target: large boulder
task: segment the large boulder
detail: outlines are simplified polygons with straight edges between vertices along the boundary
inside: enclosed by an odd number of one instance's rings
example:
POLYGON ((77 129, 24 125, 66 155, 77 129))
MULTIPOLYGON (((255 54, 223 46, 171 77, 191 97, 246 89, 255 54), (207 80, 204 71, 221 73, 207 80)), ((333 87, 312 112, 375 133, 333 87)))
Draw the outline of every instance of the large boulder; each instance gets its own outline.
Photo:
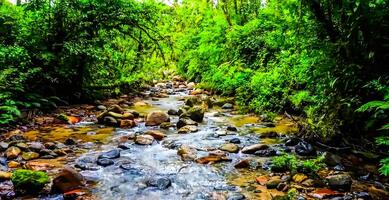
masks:
POLYGON ((62 170, 54 179, 53 182, 53 189, 57 190, 63 193, 65 193, 75 189, 81 188, 84 184, 84 179, 82 175, 72 168, 67 167, 63 169, 62 170))
POLYGON ((194 121, 198 122, 202 122, 204 117, 204 112, 205 112, 203 108, 200 106, 196 106, 194 107, 189 109, 188 111, 181 115, 181 117, 188 117, 194 121))
POLYGON ((146 126, 156 126, 161 124, 161 123, 170 121, 169 115, 166 113, 162 111, 155 111, 150 113, 149 113, 146 118, 146 126))

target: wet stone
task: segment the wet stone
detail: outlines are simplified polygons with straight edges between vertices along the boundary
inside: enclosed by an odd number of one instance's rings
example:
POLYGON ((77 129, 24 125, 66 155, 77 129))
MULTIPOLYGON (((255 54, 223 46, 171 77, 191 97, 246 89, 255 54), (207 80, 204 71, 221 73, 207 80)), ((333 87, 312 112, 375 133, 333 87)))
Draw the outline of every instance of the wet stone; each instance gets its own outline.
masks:
POLYGON ((239 193, 234 193, 230 195, 229 195, 227 200, 245 200, 246 199, 245 196, 239 193))
POLYGON ((168 112, 169 115, 178 115, 178 110, 173 109, 169 109, 168 112))
POLYGON ((75 189, 79 188, 83 186, 84 182, 83 176, 74 169, 70 168, 64 168, 56 177, 53 181, 53 187, 62 192, 63 193, 65 193, 75 189))
POLYGON ((134 140, 136 144, 143 145, 151 145, 153 143, 154 139, 154 137, 150 135, 140 135, 136 136, 134 140))
POLYGON ((236 144, 240 144, 241 142, 239 138, 232 138, 232 139, 228 141, 231 143, 236 144))
POLYGON ((148 187, 155 187, 161 190, 164 190, 171 186, 171 184, 172 184, 170 179, 169 178, 161 177, 163 178, 151 179, 153 180, 148 180, 146 184, 147 184, 148 187))
POLYGON ((99 158, 105 158, 112 159, 119 158, 120 156, 120 150, 118 149, 114 149, 103 153, 100 155, 99 154, 99 158))
POLYGON ((5 142, 0 142, 0 151, 2 151, 6 150, 9 146, 9 144, 5 142))
POLYGON ((259 150, 254 153, 255 155, 263 157, 268 157, 275 156, 277 155, 277 151, 273 149, 267 149, 263 150, 259 150))
POLYGON ((252 154, 256 152, 256 151, 268 149, 269 147, 268 145, 262 144, 256 144, 248 146, 247 146, 242 149, 241 152, 245 154, 252 154))
POLYGON ((132 145, 131 143, 121 143, 123 144, 119 144, 118 147, 119 148, 125 150, 131 149, 132 145))
POLYGON ((222 107, 222 109, 233 109, 233 105, 230 103, 225 103, 222 107))
POLYGON ((237 128, 232 126, 228 126, 227 129, 228 131, 232 131, 236 132, 237 130, 237 128))
POLYGON ((306 142, 302 141, 303 142, 300 142, 296 145, 295 150, 296 154, 300 155, 301 156, 311 156, 316 155, 316 150, 314 149, 312 145, 306 142))
POLYGON ((0 199, 14 199, 15 195, 16 195, 14 189, 14 187, 11 181, 3 181, 1 182, 0 183, 0 199))
POLYGON ((229 143, 222 145, 220 148, 220 150, 226 151, 230 153, 237 153, 239 151, 239 147, 235 144, 231 143, 229 143))
POLYGON ((5 154, 7 158, 8 159, 12 159, 17 158, 20 153, 21 155, 21 150, 17 147, 12 146, 14 147, 10 147, 6 150, 5 154))
POLYGON ((300 140, 297 138, 290 138, 286 140, 285 145, 286 146, 296 146, 299 142, 300 140))
POLYGON ((66 144, 64 145, 75 145, 76 143, 76 142, 73 138, 69 138, 67 139, 66 139, 64 143, 66 144))
POLYGON ((97 160, 97 164, 104 167, 109 166, 114 164, 114 161, 110 159, 106 158, 102 158, 97 160))

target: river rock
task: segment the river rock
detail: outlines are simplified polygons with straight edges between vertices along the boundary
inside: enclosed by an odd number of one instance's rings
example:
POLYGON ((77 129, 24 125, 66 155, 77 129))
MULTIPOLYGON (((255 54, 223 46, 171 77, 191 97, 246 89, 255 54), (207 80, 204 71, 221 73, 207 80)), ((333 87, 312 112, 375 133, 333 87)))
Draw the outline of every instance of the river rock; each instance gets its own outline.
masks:
POLYGON ((9 144, 5 142, 1 141, 0 144, 0 151, 2 151, 6 150, 9 146, 9 144))
POLYGON ((177 154, 182 157, 180 158, 184 161, 192 161, 196 159, 197 155, 197 151, 195 149, 185 145, 183 145, 178 148, 177 153, 177 154))
POLYGON ((163 177, 161 178, 160 178, 149 180, 146 182, 147 186, 151 187, 155 187, 161 190, 167 189, 167 188, 171 186, 171 180, 168 178, 163 177))
POLYGON ((239 193, 234 193, 230 195, 229 195, 227 199, 228 200, 244 200, 247 198, 245 196, 239 193))
POLYGON ((155 138, 153 139, 160 140, 161 140, 166 137, 166 134, 161 131, 157 130, 149 130, 145 132, 145 134, 150 135, 153 137, 155 138))
POLYGON ((114 161, 110 159, 106 158, 101 158, 97 160, 97 164, 104 167, 109 166, 114 164, 114 161))
POLYGON ((223 145, 218 149, 229 152, 230 153, 237 153, 239 151, 239 147, 235 144, 231 143, 227 143, 223 145))
POLYGON ((285 146, 295 146, 301 141, 297 138, 293 137, 290 138, 285 141, 285 146))
POLYGON ((136 136, 134 140, 136 144, 145 145, 149 145, 153 143, 154 139, 154 137, 150 135, 140 135, 136 136))
POLYGON ((307 179, 309 179, 307 178, 309 177, 304 174, 299 173, 297 174, 296 174, 292 177, 293 181, 297 183, 301 183, 307 179))
POLYGON ((54 179, 53 182, 53 188, 54 188, 62 192, 63 193, 69 192, 69 191, 83 187, 84 183, 84 181, 83 176, 74 169, 68 167, 63 169, 62 170, 54 179))
POLYGON ((188 96, 185 100, 185 105, 191 107, 200 103, 200 99, 196 96, 188 96))
POLYGON ((22 155, 23 160, 26 160, 27 161, 39 158, 40 155, 38 153, 34 152, 23 152, 22 155))
POLYGON ((118 125, 122 128, 132 128, 136 126, 136 124, 133 120, 129 119, 124 119, 120 120, 120 125, 118 125))
POLYGON ((328 185, 331 189, 338 190, 349 191, 351 187, 352 181, 352 179, 350 175, 346 174, 339 174, 335 175, 331 175, 326 177, 327 183, 328 181, 328 185))
POLYGON ((236 132, 237 130, 237 128, 233 126, 229 126, 228 125, 227 130, 230 131, 236 132))
POLYGON ((10 199, 14 199, 15 195, 16 195, 15 192, 13 184, 11 181, 1 181, 0 184, 0 199, 6 199, 4 200, 10 199))
POLYGON ((18 162, 14 161, 10 161, 10 163, 9 161, 7 166, 10 168, 17 168, 21 166, 22 165, 18 162))
POLYGON ((277 153, 278 152, 274 149, 272 149, 268 148, 270 149, 259 150, 254 153, 255 155, 263 157, 268 157, 275 156, 277 153))
POLYGON ((149 113, 146 118, 146 126, 156 126, 161 124, 161 123, 170 121, 169 116, 168 114, 162 111, 155 111, 150 113, 149 113))
POLYGON ((118 149, 114 149, 103 153, 99 155, 99 158, 105 158, 112 159, 119 158, 120 156, 120 150, 118 149))
POLYGON ((12 146, 13 147, 9 147, 6 151, 5 154, 8 160, 9 159, 14 159, 18 157, 21 152, 20 148, 12 146))
POLYGON ((103 111, 107 109, 107 107, 103 105, 98 105, 97 108, 98 110, 102 110, 103 111))
POLYGON ((233 105, 230 103, 225 103, 222 107, 222 109, 233 109, 233 105))
POLYGON ((191 108, 186 112, 181 115, 180 117, 188 117, 194 121, 197 122, 202 122, 204 117, 204 112, 205 112, 203 108, 200 106, 196 106, 192 108, 191 108))
POLYGON ((187 125, 183 127, 178 130, 178 133, 181 134, 186 134, 190 132, 197 132, 198 130, 197 126, 191 125, 187 125))
POLYGON ((277 186, 283 181, 278 177, 273 177, 268 181, 267 181, 266 185, 267 189, 273 189, 277 188, 277 186))
POLYGON ((10 179, 12 175, 12 173, 11 172, 1 171, 0 172, 0 180, 10 180, 10 179))
POLYGON ((220 162, 225 161, 230 161, 232 160, 226 157, 220 156, 210 155, 208 156, 202 157, 195 160, 197 163, 202 164, 211 164, 220 162))
POLYGON ((169 115, 178 115, 178 110, 173 109, 169 109, 168 112, 169 115))
POLYGON ((124 112, 123 108, 122 108, 118 105, 113 105, 108 108, 108 112, 120 113, 120 114, 124 112))
POLYGON ((176 125, 174 125, 170 122, 164 122, 160 124, 160 128, 165 129, 170 129, 168 128, 173 127, 176 125))
POLYGON ((373 199, 382 200, 386 200, 389 196, 389 192, 388 192, 383 189, 376 188, 375 186, 372 186, 368 188, 368 191, 370 195, 372 198, 373 199))
POLYGON ((241 152, 245 154, 252 154, 256 152, 256 151, 268 149, 269 147, 268 145, 262 144, 256 144, 248 146, 247 146, 242 149, 241 152))
POLYGON ((205 91, 201 89, 196 89, 190 92, 191 95, 198 95, 203 93, 205 91))
POLYGON ((229 140, 230 143, 238 144, 242 143, 241 142, 239 138, 231 138, 233 139, 229 140))
POLYGON ((250 166, 250 161, 247 159, 243 159, 245 160, 240 160, 239 162, 234 165, 234 167, 238 169, 245 168, 249 168, 250 166))
POLYGON ((31 142, 27 144, 29 145, 28 146, 30 150, 35 152, 39 152, 44 149, 45 149, 45 146, 40 142, 31 142))
POLYGON ((177 123, 176 127, 179 129, 185 126, 190 125, 196 126, 198 125, 197 122, 194 121, 190 119, 186 118, 180 118, 178 122, 177 123))
POLYGON ((109 126, 117 126, 118 124, 118 122, 114 117, 110 116, 105 116, 103 119, 103 123, 109 126))
POLYGON ((187 89, 192 90, 190 89, 194 89, 195 85, 195 83, 193 82, 189 82, 187 85, 187 89))
POLYGON ((312 145, 304 141, 299 142, 295 147, 295 150, 296 154, 300 155, 301 156, 311 156, 316 155, 316 151, 312 145))

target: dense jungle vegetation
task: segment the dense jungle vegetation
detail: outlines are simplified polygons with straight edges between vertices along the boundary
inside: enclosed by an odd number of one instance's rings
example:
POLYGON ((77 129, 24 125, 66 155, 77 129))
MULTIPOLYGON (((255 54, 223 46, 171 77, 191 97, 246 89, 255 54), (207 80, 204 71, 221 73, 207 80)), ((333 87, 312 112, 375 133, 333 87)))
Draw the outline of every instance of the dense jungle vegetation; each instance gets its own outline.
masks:
MULTIPOLYGON (((20 119, 26 109, 42 111, 50 110, 58 105, 117 95, 156 79, 166 78, 172 73, 183 75, 188 80, 199 82, 202 87, 220 94, 235 97, 242 110, 265 114, 271 117, 275 113, 287 113, 301 118, 304 122, 302 130, 303 134, 326 140, 345 137, 358 138, 377 138, 375 147, 387 152, 389 144, 388 121, 389 99, 389 2, 384 0, 219 0, 186 0, 167 3, 154 0, 30 0, 14 5, 4 0, 0 0, 0 124, 9 125, 20 119)), ((389 176, 389 158, 382 160, 381 172, 389 176)))

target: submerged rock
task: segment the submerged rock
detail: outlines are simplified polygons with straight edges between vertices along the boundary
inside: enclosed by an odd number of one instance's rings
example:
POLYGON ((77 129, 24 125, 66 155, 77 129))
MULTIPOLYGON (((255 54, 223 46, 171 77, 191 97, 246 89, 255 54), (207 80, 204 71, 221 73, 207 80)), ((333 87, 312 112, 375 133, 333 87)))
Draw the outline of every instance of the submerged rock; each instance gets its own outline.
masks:
POLYGON ((178 115, 178 111, 174 109, 169 109, 168 112, 169 115, 178 115))
POLYGON ((178 148, 177 153, 177 154, 182 157, 180 158, 184 161, 192 161, 196 159, 197 157, 197 151, 195 149, 185 145, 183 145, 178 148))
POLYGON ((259 150, 254 153, 255 155, 263 157, 269 157, 277 155, 277 151, 273 149, 265 149, 263 150, 259 150))
POLYGON ((169 116, 168 114, 162 111, 155 111, 150 113, 149 113, 146 118, 146 126, 156 126, 161 124, 161 123, 170 121, 169 116))
POLYGON ((220 162, 225 161, 230 161, 232 160, 226 157, 222 156, 208 155, 210 156, 207 156, 196 159, 196 162, 200 164, 211 164, 220 162))
POLYGON ((172 184, 170 179, 168 178, 163 177, 161 178, 160 178, 149 180, 146 182, 147 186, 151 187, 155 187, 161 190, 167 189, 167 188, 171 186, 171 184, 172 184))

